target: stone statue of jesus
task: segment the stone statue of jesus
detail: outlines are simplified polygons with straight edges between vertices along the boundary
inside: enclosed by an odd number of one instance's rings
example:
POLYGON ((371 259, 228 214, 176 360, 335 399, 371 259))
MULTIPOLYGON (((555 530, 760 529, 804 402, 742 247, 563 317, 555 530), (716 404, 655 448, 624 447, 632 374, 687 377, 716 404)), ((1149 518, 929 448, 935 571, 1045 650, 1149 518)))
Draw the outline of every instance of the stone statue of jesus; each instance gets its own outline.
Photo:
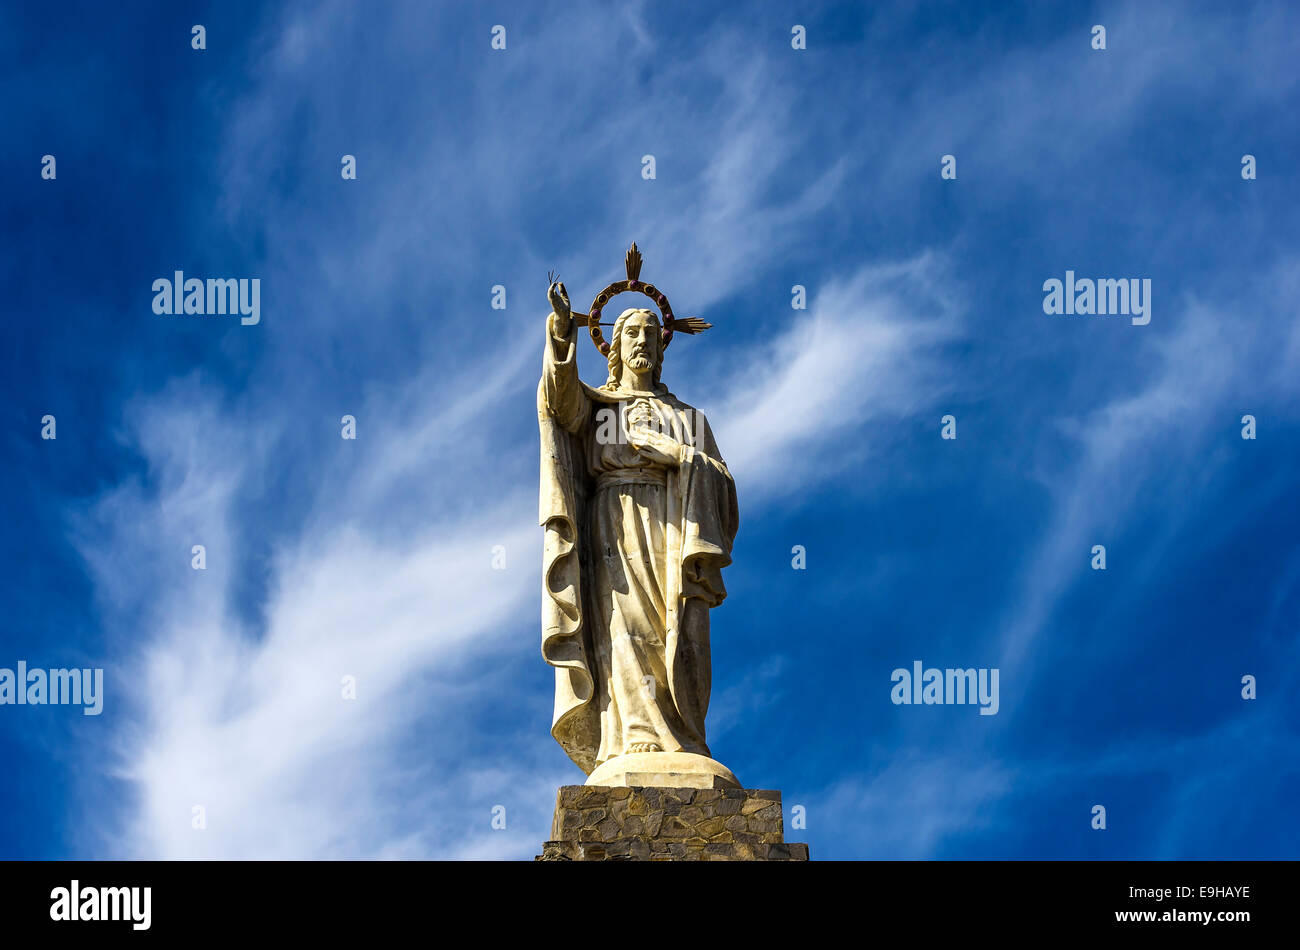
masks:
POLYGON ((710 611, 726 598, 721 572, 729 563, 738 517, 735 486, 704 415, 672 395, 660 380, 665 330, 654 311, 628 308, 615 321, 608 350, 608 380, 597 389, 582 383, 577 372, 577 328, 587 315, 573 315, 563 283, 550 284, 543 367, 537 398, 541 445, 540 521, 545 530, 541 652, 557 673, 552 735, 594 784, 700 784, 681 775, 698 771, 709 786, 739 784, 723 766, 712 761, 705 737, 705 718, 710 696, 710 611))

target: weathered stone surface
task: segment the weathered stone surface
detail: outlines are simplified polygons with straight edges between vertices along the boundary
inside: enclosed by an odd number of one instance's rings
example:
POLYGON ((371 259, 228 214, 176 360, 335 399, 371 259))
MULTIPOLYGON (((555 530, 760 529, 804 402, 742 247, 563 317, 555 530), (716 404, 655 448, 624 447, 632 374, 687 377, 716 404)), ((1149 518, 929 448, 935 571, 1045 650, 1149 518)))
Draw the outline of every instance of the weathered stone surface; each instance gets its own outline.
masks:
POLYGON ((619 824, 612 819, 607 818, 597 825, 597 830, 600 834, 602 840, 615 840, 621 829, 619 824))
POLYGON ((724 819, 720 817, 710 817, 698 823, 697 828, 702 835, 712 838, 720 833, 724 830, 724 819))
POLYGON ((547 842, 537 860, 750 860, 807 861, 807 845, 784 842, 781 800, 779 790, 717 789, 623 786, 612 788, 592 786, 566 786, 559 790, 552 828, 553 840, 547 842))
POLYGON ((656 810, 648 813, 644 820, 644 833, 651 838, 660 838, 663 820, 665 816, 661 810, 656 810))
POLYGON ((678 818, 674 816, 670 816, 665 819, 659 833, 666 837, 686 837, 690 829, 678 818))

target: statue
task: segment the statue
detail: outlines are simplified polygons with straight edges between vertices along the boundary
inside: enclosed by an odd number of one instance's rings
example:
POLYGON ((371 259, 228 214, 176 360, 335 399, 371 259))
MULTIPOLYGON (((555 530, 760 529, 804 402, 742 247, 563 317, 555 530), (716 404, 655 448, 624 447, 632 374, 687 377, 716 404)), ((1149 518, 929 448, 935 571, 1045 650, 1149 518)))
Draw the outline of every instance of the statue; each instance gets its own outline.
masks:
POLYGON ((613 283, 597 295, 589 314, 573 311, 564 285, 551 276, 542 374, 537 399, 541 446, 540 522, 544 528, 542 654, 557 673, 552 735, 588 777, 587 785, 647 785, 699 787, 740 787, 734 775, 711 757, 704 733, 711 683, 709 612, 726 598, 721 571, 729 564, 738 518, 735 486, 704 415, 672 394, 660 380, 663 357, 675 331, 695 335, 711 326, 696 318, 675 318, 663 292, 639 280, 642 259, 634 243, 626 258, 627 280, 613 283), (584 326, 608 362, 608 381, 595 389, 578 379, 577 327, 584 326), (601 309, 616 293, 639 292, 656 304, 663 317, 648 309, 625 309, 613 324, 609 343, 601 335, 601 309))

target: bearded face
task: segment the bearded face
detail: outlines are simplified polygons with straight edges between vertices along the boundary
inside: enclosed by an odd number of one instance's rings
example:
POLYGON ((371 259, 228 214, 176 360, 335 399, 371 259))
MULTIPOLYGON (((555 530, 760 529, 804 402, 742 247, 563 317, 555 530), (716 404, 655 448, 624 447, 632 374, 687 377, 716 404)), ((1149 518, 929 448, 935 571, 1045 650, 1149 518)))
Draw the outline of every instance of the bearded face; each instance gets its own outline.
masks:
POLYGON ((622 325, 618 331, 620 354, 624 365, 640 374, 650 370, 657 366, 661 357, 662 338, 660 326, 652 314, 641 311, 633 311, 621 319, 622 325))

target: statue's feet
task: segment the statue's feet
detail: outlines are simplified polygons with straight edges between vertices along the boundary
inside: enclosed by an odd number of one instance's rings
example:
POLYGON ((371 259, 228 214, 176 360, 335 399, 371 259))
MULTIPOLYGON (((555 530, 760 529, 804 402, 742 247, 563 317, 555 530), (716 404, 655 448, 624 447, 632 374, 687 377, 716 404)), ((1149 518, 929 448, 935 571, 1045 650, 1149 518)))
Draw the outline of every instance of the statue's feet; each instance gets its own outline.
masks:
POLYGON ((651 742, 637 742, 628 744, 627 754, 633 754, 655 752, 663 752, 662 746, 657 743, 651 742))

